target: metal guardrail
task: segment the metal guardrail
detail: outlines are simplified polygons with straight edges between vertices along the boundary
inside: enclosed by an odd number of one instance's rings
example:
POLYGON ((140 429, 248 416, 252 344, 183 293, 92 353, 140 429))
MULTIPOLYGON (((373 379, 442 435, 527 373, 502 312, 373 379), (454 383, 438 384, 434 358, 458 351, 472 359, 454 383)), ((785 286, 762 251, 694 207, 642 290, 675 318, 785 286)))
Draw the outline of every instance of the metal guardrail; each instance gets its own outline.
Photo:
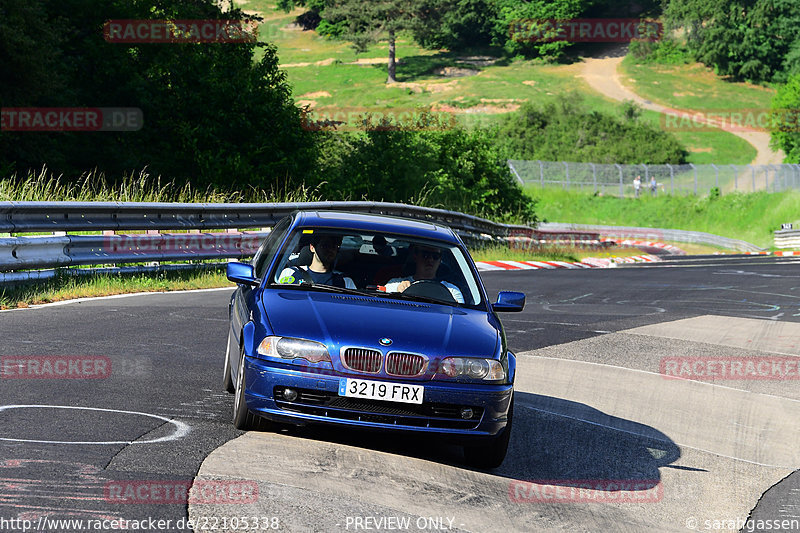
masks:
POLYGON ((360 213, 396 215, 442 223, 451 227, 469 244, 504 241, 512 229, 524 227, 496 223, 479 217, 445 210, 391 203, 371 202, 330 202, 255 204, 183 204, 92 202, 0 202, 0 232, 18 233, 84 231, 105 232, 101 235, 20 236, 0 238, 0 271, 49 268, 63 266, 111 264, 163 261, 182 261, 249 257, 255 253, 266 232, 241 232, 235 230, 245 228, 267 228, 295 210, 336 210, 360 213), (145 230, 153 234, 119 235, 115 232, 145 230), (163 230, 184 230, 193 233, 158 233, 163 230), (221 233, 199 233, 200 230, 222 230, 228 230, 221 233))
POLYGON ((468 235, 503 234, 508 226, 470 215, 445 210, 392 203, 359 201, 355 202, 325 202, 250 204, 206 204, 95 202, 0 202, 0 233, 64 231, 215 229, 268 227, 295 210, 335 210, 403 216, 440 222, 468 235))
POLYGON ((776 230, 774 233, 774 243, 775 247, 784 249, 789 248, 800 248, 800 230, 776 230))
POLYGON ((763 249, 749 242, 720 236, 703 232, 671 229, 594 225, 557 223, 541 223, 538 228, 545 230, 564 231, 595 231, 603 236, 624 239, 634 239, 656 241, 667 241, 703 244, 729 249, 752 252, 762 251, 763 249))
POLYGON ((11 274, 0 274, 0 282, 44 278, 31 270, 70 266, 214 260, 252 257, 268 231, 263 231, 294 210, 328 210, 395 215, 438 222, 450 226, 469 244, 501 242, 521 245, 563 242, 595 246, 600 236, 701 243, 748 251, 761 250, 752 244, 705 233, 676 230, 566 224, 542 224, 538 230, 524 226, 501 224, 463 213, 401 204, 374 202, 325 202, 270 204, 201 204, 50 202, 0 202, 0 231, 8 234, 47 232, 51 235, 0 237, 0 272, 15 271, 11 274), (88 235, 67 235, 66 231, 103 233, 88 235), (146 230, 145 234, 127 235, 116 232, 146 230), (162 230, 177 230, 185 233, 161 233, 162 230), (239 231, 245 228, 260 228, 262 231, 239 231))

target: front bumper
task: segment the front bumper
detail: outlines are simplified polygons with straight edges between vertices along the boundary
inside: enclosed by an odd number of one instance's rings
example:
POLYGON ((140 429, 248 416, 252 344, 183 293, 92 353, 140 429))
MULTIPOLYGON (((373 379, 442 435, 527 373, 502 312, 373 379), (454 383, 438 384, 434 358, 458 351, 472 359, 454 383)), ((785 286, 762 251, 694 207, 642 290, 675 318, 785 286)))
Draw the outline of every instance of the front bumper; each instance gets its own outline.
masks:
MULTIPOLYGON (((247 357, 244 364, 246 382, 245 399, 249 410, 265 418, 281 422, 302 425, 311 423, 330 424, 363 428, 432 433, 454 437, 482 438, 494 436, 506 426, 508 410, 514 385, 495 385, 413 380, 387 380, 393 382, 420 385, 424 387, 422 405, 339 397, 339 376, 310 372, 300 367, 247 357), (283 397, 283 390, 288 387, 300 392, 297 399, 290 402, 283 397), (473 415, 467 419, 462 418, 461 411, 464 407, 471 408, 473 415)), ((351 375, 363 379, 388 381, 384 378, 351 375)))

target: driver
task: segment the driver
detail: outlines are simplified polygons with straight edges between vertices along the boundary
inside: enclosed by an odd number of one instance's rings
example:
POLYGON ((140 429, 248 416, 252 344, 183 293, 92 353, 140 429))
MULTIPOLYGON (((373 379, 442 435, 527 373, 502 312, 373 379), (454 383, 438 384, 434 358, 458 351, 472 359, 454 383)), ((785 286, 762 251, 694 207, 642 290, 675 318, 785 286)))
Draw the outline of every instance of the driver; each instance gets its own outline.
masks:
POLYGON ((462 293, 455 285, 443 280, 436 280, 437 271, 441 263, 442 250, 438 248, 430 246, 414 245, 412 249, 412 256, 415 262, 416 268, 415 273, 411 276, 400 278, 394 278, 388 281, 385 286, 387 292, 404 292, 413 282, 424 280, 435 280, 439 282, 449 290, 456 302, 464 304, 464 299, 462 293))
POLYGON ((333 270, 333 265, 338 253, 341 242, 341 237, 333 235, 317 234, 311 239, 310 247, 313 257, 310 266, 295 266, 285 268, 281 273, 278 280, 279 283, 288 284, 302 283, 304 280, 319 284, 353 289, 357 288, 353 280, 339 272, 333 270))

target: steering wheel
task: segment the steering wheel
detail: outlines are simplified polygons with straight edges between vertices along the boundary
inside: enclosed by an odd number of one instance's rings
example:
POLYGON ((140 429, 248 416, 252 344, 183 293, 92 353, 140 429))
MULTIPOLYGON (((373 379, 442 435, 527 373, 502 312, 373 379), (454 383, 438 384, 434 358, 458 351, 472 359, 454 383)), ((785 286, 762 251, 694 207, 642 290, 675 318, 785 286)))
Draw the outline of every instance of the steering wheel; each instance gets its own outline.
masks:
POLYGON ((427 297, 450 303, 455 303, 456 301, 453 295, 446 287, 436 280, 416 280, 402 293, 406 295, 427 297))

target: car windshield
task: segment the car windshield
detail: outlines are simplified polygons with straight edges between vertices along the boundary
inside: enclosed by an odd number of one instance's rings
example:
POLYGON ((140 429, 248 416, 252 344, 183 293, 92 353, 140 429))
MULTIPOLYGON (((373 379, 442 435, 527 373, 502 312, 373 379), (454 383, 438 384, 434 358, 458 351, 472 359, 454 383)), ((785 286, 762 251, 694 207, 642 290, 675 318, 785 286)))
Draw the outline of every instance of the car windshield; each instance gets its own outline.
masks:
POLYGON ((446 304, 454 306, 479 307, 482 302, 479 286, 465 253, 459 246, 453 244, 404 236, 363 231, 308 228, 298 228, 289 238, 268 280, 271 285, 293 286, 300 290, 339 290, 343 292, 354 292, 377 297, 387 297, 446 304))

